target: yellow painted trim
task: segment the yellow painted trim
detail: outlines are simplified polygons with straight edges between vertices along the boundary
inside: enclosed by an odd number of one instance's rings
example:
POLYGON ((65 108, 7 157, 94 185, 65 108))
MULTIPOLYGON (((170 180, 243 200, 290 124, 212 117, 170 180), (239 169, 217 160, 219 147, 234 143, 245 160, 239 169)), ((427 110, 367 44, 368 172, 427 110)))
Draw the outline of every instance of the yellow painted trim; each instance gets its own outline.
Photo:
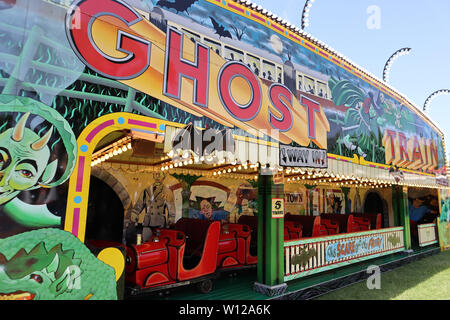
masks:
MULTIPOLYGON (((164 134, 166 125, 178 128, 182 128, 186 125, 178 123, 129 113, 120 112, 118 113, 112 113, 98 118, 93 121, 82 131, 77 140, 78 150, 76 165, 69 181, 69 188, 68 192, 64 230, 70 232, 76 236, 82 241, 85 241, 85 236, 87 216, 87 208, 89 193, 89 186, 91 171, 91 160, 96 146, 100 140, 111 132, 129 129, 142 129, 164 134), (148 128, 149 123, 155 124, 155 128, 148 128), (128 123, 131 119, 132 123, 128 123)), ((247 137, 237 136, 233 136, 237 139, 277 147, 277 143, 247 137)))
POLYGON ((261 145, 265 145, 275 147, 279 147, 279 143, 262 140, 255 138, 241 136, 237 135, 233 135, 233 137, 234 139, 243 141, 255 143, 261 145))
POLYGON ((117 282, 123 273, 125 265, 125 261, 124 257, 122 253, 119 249, 113 247, 109 247, 102 250, 97 256, 97 258, 113 268, 115 272, 115 278, 116 282, 117 282))
POLYGON ((184 127, 185 125, 173 122, 138 115, 130 113, 118 112, 120 113, 112 113, 98 118, 93 121, 82 131, 77 140, 78 150, 76 165, 69 181, 69 186, 66 211, 66 216, 64 229, 78 237, 80 241, 84 242, 87 216, 87 208, 89 193, 89 186, 91 171, 91 158, 96 146, 101 139, 110 133, 116 131, 121 131, 127 129, 142 129, 164 134, 165 130, 165 126, 184 127), (150 128, 145 124, 153 123, 156 128, 150 128), (132 123, 129 123, 130 119, 132 123))
POLYGON ((357 164, 359 164, 359 157, 355 154, 354 153, 353 157, 347 157, 334 154, 330 153, 327 153, 327 156, 333 159, 338 161, 345 160, 345 161, 357 164))

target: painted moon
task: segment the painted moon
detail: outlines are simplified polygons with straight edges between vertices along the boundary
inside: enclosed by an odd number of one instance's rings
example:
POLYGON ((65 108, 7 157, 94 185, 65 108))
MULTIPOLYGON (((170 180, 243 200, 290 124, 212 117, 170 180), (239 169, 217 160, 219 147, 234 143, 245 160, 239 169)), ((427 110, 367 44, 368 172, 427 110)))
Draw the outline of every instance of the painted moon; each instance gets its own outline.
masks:
POLYGON ((276 35, 272 35, 270 38, 270 42, 269 42, 271 46, 276 52, 280 54, 281 53, 283 49, 283 45, 281 39, 276 35))

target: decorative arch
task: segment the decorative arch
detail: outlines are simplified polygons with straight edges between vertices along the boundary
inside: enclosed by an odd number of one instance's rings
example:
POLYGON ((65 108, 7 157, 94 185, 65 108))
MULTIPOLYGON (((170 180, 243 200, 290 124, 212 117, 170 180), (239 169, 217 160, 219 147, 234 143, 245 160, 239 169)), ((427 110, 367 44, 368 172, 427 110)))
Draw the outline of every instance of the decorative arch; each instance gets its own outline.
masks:
POLYGON ((64 230, 70 232, 84 242, 85 236, 87 216, 87 209, 89 193, 89 186, 91 171, 91 160, 95 147, 102 138, 114 131, 119 131, 127 129, 136 129, 143 130, 149 133, 165 134, 165 130, 167 125, 180 128, 185 125, 156 118, 147 117, 129 113, 119 112, 121 113, 112 113, 98 118, 93 121, 82 131, 77 140, 77 145, 78 151, 76 164, 70 179, 69 184, 64 230))
POLYGON ((92 171, 91 170, 91 175, 96 177, 105 182, 117 195, 121 201, 124 208, 126 211, 131 205, 131 199, 125 188, 119 180, 103 168, 99 167, 94 167, 92 171))

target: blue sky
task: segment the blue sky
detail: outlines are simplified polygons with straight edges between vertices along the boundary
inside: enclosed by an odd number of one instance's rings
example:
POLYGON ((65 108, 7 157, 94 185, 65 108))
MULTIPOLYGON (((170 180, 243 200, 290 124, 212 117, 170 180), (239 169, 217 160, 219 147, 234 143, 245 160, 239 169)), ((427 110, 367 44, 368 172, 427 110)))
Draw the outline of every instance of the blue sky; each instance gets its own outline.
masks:
MULTIPOLYGON (((421 1, 415 0, 345 0, 341 1, 323 0, 315 0, 310 10, 310 24, 305 30, 357 64, 381 79, 385 63, 394 52, 403 47, 411 47, 410 54, 401 56, 394 61, 391 68, 389 84, 410 99, 421 110, 425 101, 430 94, 439 89, 450 89, 450 18, 450 1, 446 0, 421 1), (379 21, 374 29, 367 26, 368 22, 379 21), (367 9, 375 5, 377 11, 367 9)), ((251 0, 257 4, 297 26, 301 27, 301 14, 306 1, 290 0, 251 0)), ((446 142, 450 141, 450 95, 442 95, 434 98, 425 112, 444 133, 446 142)), ((446 147, 448 155, 450 149, 446 147)))

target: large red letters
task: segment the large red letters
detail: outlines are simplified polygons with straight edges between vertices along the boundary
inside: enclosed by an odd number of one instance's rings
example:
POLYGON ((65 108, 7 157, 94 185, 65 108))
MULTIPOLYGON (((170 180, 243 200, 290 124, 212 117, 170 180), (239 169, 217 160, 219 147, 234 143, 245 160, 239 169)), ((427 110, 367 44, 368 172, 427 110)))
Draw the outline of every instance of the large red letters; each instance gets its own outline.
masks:
POLYGON ((127 26, 131 26, 136 23, 142 20, 141 16, 132 8, 120 1, 108 0, 102 0, 90 1, 82 0, 72 7, 66 17, 66 31, 72 47, 82 61, 92 69, 101 74, 108 77, 119 80, 123 80, 135 78, 144 72, 149 65, 151 43, 141 38, 121 30, 118 31, 117 44, 116 50, 127 55, 125 57, 119 58, 110 56, 101 51, 97 46, 92 36, 92 29, 94 21, 103 17, 112 16, 124 22, 127 26), (104 8, 107 8, 108 12, 103 12, 104 8))

